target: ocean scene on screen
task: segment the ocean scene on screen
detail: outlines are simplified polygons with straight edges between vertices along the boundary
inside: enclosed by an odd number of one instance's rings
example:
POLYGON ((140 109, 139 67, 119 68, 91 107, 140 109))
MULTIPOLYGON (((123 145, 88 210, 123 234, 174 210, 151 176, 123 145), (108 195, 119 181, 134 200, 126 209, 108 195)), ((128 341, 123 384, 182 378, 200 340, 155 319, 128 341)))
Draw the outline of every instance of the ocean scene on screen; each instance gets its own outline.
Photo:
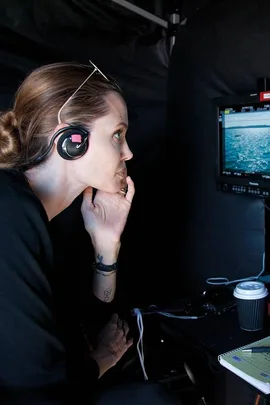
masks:
POLYGON ((225 114, 223 116, 223 124, 224 170, 252 173, 260 173, 264 175, 270 175, 270 111, 266 110, 267 111, 253 112, 245 112, 225 114))

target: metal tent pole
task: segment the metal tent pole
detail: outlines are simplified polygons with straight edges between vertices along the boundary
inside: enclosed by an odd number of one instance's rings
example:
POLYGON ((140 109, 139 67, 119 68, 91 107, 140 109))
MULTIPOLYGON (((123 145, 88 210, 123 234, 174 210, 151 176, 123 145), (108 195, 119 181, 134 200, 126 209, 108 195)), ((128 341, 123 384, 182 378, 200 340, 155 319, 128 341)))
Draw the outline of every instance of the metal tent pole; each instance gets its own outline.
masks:
POLYGON ((175 44, 177 27, 180 22, 180 16, 178 8, 175 1, 171 8, 171 12, 169 12, 169 21, 164 20, 157 16, 125 0, 111 0, 112 2, 117 4, 149 20, 150 21, 155 23, 168 30, 170 52, 171 54, 174 44, 175 44))
POLYGON ((168 29, 168 25, 169 25, 167 21, 158 17, 151 13, 125 0, 110 0, 113 2, 137 14, 159 25, 164 28, 168 29))
POLYGON ((172 32, 169 32, 169 39, 170 53, 171 53, 176 40, 176 35, 177 27, 180 21, 180 16, 177 9, 173 13, 169 15, 170 25, 170 31, 172 32))

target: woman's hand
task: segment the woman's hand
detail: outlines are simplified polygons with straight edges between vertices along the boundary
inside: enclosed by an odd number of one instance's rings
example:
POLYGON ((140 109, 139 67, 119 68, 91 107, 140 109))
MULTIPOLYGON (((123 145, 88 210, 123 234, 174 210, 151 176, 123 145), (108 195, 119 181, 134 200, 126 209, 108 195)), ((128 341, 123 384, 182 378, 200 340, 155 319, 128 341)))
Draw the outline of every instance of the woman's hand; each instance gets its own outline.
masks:
POLYGON ((113 194, 101 191, 98 190, 93 201, 93 189, 89 186, 84 192, 83 201, 81 210, 85 228, 91 237, 94 248, 98 254, 103 256, 103 252, 108 253, 106 252, 120 245, 120 238, 125 226, 135 191, 134 183, 129 176, 126 180, 128 188, 125 195, 120 192, 113 194))
POLYGON ((132 339, 127 339, 129 328, 126 322, 120 319, 117 314, 113 314, 110 320, 106 326, 102 330, 98 336, 97 341, 97 346, 91 353, 91 357, 96 360, 100 370, 100 376, 116 364, 122 357, 131 345, 132 345, 133 341, 132 339))

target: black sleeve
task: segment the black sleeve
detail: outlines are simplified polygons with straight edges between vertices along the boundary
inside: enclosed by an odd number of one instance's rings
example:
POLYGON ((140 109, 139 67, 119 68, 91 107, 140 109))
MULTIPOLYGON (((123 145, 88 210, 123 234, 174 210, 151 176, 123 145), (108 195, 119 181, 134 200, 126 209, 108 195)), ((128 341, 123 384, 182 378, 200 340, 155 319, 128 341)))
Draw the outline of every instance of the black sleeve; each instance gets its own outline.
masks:
POLYGON ((70 314, 75 313, 74 318, 77 318, 84 326, 87 332, 88 337, 91 343, 99 331, 109 320, 113 312, 118 312, 114 301, 109 303, 105 303, 98 299, 93 293, 93 275, 92 264, 96 258, 90 236, 85 229, 81 213, 82 195, 80 195, 70 206, 50 222, 50 233, 54 250, 54 259, 58 272, 65 277, 65 285, 58 280, 57 295, 62 313, 68 312, 69 316, 66 323, 70 324, 70 314), (72 251, 75 254, 69 254, 66 248, 71 246, 72 240, 72 251))
MULTIPOLYGON (((0 402, 6 405, 16 404, 39 405, 57 405, 69 403, 72 396, 72 388, 67 379, 67 357, 63 346, 58 336, 57 322, 55 320, 54 302, 49 280, 52 275, 52 250, 46 222, 40 208, 32 198, 27 195, 14 196, 12 192, 8 194, 0 189, 0 346, 0 388, 1 398, 0 402)), ((93 386, 98 377, 98 367, 94 361, 89 361, 87 365, 89 384, 93 386)))

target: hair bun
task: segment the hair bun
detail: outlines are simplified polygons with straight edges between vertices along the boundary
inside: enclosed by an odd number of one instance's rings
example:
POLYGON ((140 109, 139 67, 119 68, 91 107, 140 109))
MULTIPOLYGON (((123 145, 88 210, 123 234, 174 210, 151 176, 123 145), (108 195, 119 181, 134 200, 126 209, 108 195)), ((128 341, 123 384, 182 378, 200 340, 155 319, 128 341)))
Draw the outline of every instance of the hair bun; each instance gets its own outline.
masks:
POLYGON ((20 149, 19 140, 18 125, 16 117, 14 111, 7 111, 0 114, 0 167, 10 168, 15 167, 19 160, 20 149))

